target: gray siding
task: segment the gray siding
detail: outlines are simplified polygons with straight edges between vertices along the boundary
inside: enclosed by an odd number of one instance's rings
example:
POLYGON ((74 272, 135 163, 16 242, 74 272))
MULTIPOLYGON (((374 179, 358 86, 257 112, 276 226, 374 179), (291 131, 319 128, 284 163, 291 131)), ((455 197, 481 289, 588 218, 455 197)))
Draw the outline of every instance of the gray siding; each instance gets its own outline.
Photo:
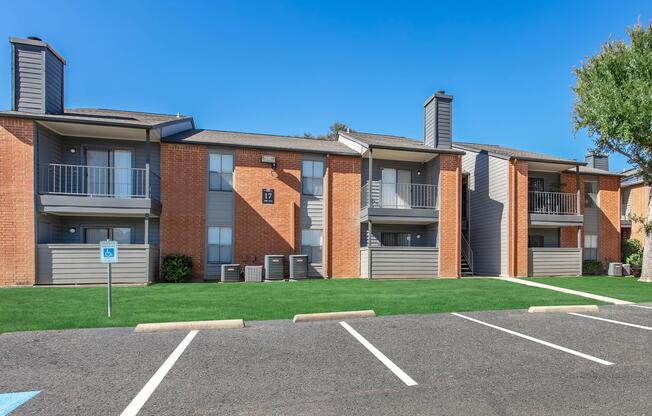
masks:
POLYGON ((368 268, 369 254, 369 250, 365 247, 364 247, 360 249, 360 277, 363 278, 368 278, 368 268))
MULTIPOLYGON (((411 183, 420 184, 438 184, 438 170, 439 161, 435 162, 423 163, 400 161, 387 160, 383 159, 373 159, 372 168, 372 181, 380 181, 382 178, 382 168, 389 168, 411 170, 411 183), (421 175, 417 174, 420 170, 421 175)), ((369 159, 365 158, 362 161, 362 169, 361 173, 362 185, 366 184, 368 180, 368 169, 369 159)))
POLYGON ((430 102, 424 107, 424 143, 428 146, 445 149, 450 149, 452 146, 452 99, 440 96, 436 94, 430 102))
POLYGON ((474 256, 474 275, 507 275, 508 255, 508 161, 490 156, 485 153, 466 152, 462 160, 463 170, 469 172, 470 226, 470 242, 474 256))
POLYGON ((530 248, 528 260, 528 276, 574 276, 581 275, 582 271, 582 251, 578 248, 530 248))
MULTIPOLYGON (((107 277, 107 265, 99 262, 99 249, 97 245, 74 244, 67 245, 47 244, 39 244, 37 248, 38 257, 37 272, 37 283, 42 284, 91 284, 106 283, 107 277)), ((118 262, 112 265, 112 279, 114 283, 146 283, 153 280, 157 273, 159 252, 157 248, 152 250, 148 245, 121 245, 119 249, 118 262), (153 271, 148 277, 149 270, 153 271)))
MULTIPOLYGON (((39 243, 67 244, 80 244, 84 243, 83 238, 84 228, 89 227, 115 226, 132 227, 132 244, 144 244, 144 218, 123 218, 109 217, 105 218, 91 217, 75 217, 48 215, 41 215, 39 218, 39 243), (75 233, 70 233, 69 229, 73 227, 77 229, 75 233)), ((149 229, 149 244, 158 245, 160 241, 159 222, 159 218, 150 218, 149 229)))
MULTIPOLYGON (((386 232, 399 232, 411 234, 411 242, 413 247, 438 247, 437 234, 437 223, 427 225, 411 224, 373 224, 372 228, 371 247, 381 247, 381 233, 386 232), (417 238, 418 234, 422 238, 417 238)), ((367 247, 367 238, 368 232, 366 223, 361 223, 361 247, 367 247)))
POLYGON ((64 66, 63 62, 44 46, 27 45, 13 43, 14 97, 13 108, 18 111, 33 113, 62 114, 63 110, 63 70, 64 66))
POLYGON ((372 275, 371 278, 434 278, 438 276, 439 253, 437 248, 375 248, 371 250, 372 275))
MULTIPOLYGON (((598 207, 594 208, 584 207, 584 240, 586 243, 586 237, 595 235, 597 238, 597 259, 600 259, 600 219, 601 215, 600 206, 600 194, 598 191, 598 207)), ((596 182, 599 188, 600 184, 597 177, 586 177, 584 182, 596 182)), ((589 255, 589 252, 585 250, 585 255, 589 255)), ((582 201, 584 205, 584 199, 582 201)))
POLYGON ((531 227, 528 231, 529 236, 539 235, 543 237, 544 247, 554 248, 555 247, 559 247, 560 243, 560 237, 559 239, 560 229, 558 228, 535 228, 531 227))
POLYGON ((58 114, 63 113, 64 75, 64 65, 53 53, 46 49, 45 52, 45 112, 49 114, 58 114))
POLYGON ((563 190, 559 190, 560 179, 560 175, 558 173, 550 172, 546 172, 528 171, 528 179, 535 178, 544 179, 544 190, 547 192, 564 192, 563 190))
POLYGON ((29 45, 14 45, 14 101, 14 108, 18 111, 32 113, 45 113, 44 102, 44 61, 43 48, 29 45))

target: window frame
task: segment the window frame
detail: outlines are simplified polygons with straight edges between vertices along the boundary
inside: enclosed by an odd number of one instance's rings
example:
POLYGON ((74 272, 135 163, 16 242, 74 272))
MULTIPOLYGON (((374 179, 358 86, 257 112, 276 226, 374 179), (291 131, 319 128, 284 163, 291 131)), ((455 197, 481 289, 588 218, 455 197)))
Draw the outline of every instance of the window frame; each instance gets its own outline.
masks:
POLYGON ((233 192, 233 187, 234 181, 233 181, 235 165, 235 158, 232 153, 224 152, 210 152, 208 158, 208 190, 216 192, 233 192), (212 170, 212 166, 211 162, 214 157, 219 157, 219 166, 218 170, 212 170), (230 171, 224 169, 224 158, 230 158, 231 167, 230 171), (214 186, 213 177, 214 173, 218 182, 216 187, 214 186))
POLYGON ((99 224, 97 225, 81 225, 79 228, 81 234, 80 237, 82 244, 98 244, 96 243, 88 243, 86 235, 87 230, 108 230, 107 235, 110 240, 114 240, 114 229, 119 228, 129 229, 130 243, 118 243, 121 244, 135 244, 134 227, 127 225, 103 225, 99 224))
POLYGON ((326 165, 323 159, 303 159, 301 169, 301 179, 302 195, 317 196, 323 196, 323 185, 326 165), (320 176, 315 176, 315 163, 321 164, 321 171, 320 176), (309 176, 305 168, 306 164, 310 164, 311 167, 309 176))
POLYGON ((206 262, 209 264, 229 264, 233 262, 233 228, 229 226, 208 226, 206 229, 206 262), (218 243, 210 243, 210 229, 218 229, 218 243), (222 244, 222 232, 228 228, 230 236, 229 244, 222 244), (211 260, 211 246, 217 246, 217 260, 215 261, 211 260), (229 257, 227 261, 222 261, 222 257, 223 251, 228 246, 229 253, 229 257))
MULTIPOLYGON (((308 255, 308 262, 311 264, 323 264, 323 229, 301 229, 301 254, 308 255), (319 233, 318 238, 320 243, 319 245, 311 244, 306 244, 304 233, 319 233), (312 261, 318 256, 319 261, 312 261)), ((309 241, 309 243, 314 243, 314 241, 309 241)), ((314 234, 311 239, 316 237, 314 234)))

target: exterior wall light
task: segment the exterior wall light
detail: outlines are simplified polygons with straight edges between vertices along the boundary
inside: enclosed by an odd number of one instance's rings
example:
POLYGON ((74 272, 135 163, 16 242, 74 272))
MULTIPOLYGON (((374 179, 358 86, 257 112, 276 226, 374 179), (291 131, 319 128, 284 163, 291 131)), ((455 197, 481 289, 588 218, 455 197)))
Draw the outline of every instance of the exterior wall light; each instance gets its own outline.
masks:
POLYGON ((76 149, 75 147, 71 147, 70 149, 69 147, 69 152, 73 154, 76 153, 76 149))
POLYGON ((70 227, 68 231, 70 231, 68 232, 72 234, 76 233, 77 229, 74 227, 70 227))
POLYGON ((276 168, 276 157, 273 155, 263 155, 261 158, 261 163, 267 164, 271 164, 274 169, 276 168))

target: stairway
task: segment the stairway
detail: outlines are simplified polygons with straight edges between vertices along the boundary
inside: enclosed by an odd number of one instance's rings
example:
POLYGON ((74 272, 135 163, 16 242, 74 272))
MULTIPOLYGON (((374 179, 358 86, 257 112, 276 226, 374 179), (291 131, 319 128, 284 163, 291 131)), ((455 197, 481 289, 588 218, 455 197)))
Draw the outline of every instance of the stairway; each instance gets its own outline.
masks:
POLYGON ((461 271, 462 277, 464 277, 473 276, 473 271, 469 265, 464 255, 461 255, 461 271))

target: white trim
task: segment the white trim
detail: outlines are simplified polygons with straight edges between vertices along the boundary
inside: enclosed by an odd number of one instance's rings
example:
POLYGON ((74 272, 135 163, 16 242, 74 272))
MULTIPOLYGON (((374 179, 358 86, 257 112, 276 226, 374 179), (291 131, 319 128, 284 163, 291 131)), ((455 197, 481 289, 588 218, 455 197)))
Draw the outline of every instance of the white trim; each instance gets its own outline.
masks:
POLYGON ((418 384, 408 375, 395 364, 380 351, 349 325, 343 321, 339 324, 343 327, 366 348, 379 360, 408 386, 414 386, 418 384))
POLYGON ((453 313, 451 314, 480 324, 495 329, 505 332, 512 335, 556 349, 576 356, 608 366, 613 365, 614 363, 586 354, 561 346, 539 339, 514 331, 491 324, 457 313, 453 313))
POLYGON ((192 330, 187 335, 176 348, 130 403, 121 414, 121 416, 136 416, 141 409, 172 367, 188 346, 198 332, 197 330, 192 330))

